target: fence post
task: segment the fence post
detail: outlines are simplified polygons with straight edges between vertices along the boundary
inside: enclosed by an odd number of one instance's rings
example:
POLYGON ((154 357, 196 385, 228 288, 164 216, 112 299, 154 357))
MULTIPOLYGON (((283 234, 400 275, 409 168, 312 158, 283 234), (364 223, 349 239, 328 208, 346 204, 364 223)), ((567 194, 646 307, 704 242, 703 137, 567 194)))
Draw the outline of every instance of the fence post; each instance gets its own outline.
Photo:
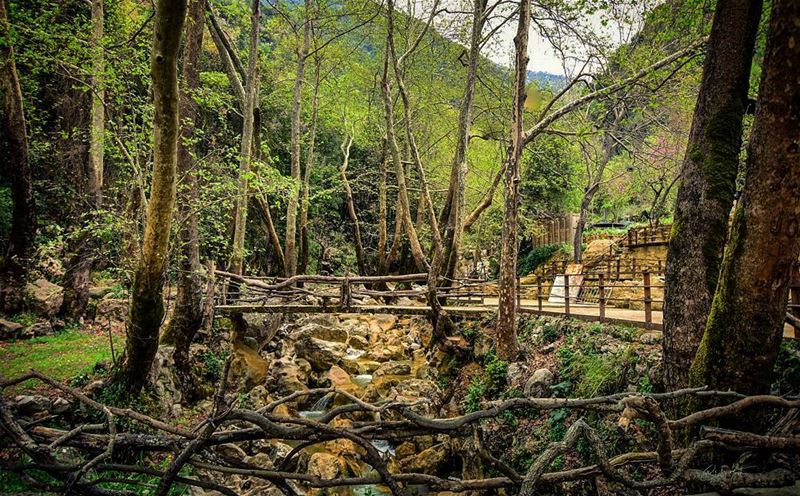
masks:
POLYGON ((645 271, 643 274, 644 296, 645 325, 647 329, 652 329, 652 311, 651 288, 651 280, 649 272, 645 271))
POLYGON ((564 273, 564 292, 565 310, 565 314, 568 318, 570 314, 570 309, 569 286, 569 275, 564 273))
POLYGON ((658 275, 663 275, 663 271, 662 260, 660 259, 658 259, 658 275))
POLYGON ((351 305, 351 292, 349 282, 349 278, 345 278, 340 288, 340 306, 344 308, 349 308, 351 305))
POLYGON ((517 309, 519 309, 521 305, 521 288, 520 277, 516 275, 516 303, 517 309))
POLYGON ((542 285, 541 276, 537 276, 537 301, 538 311, 541 315, 542 309, 542 301, 543 297, 542 292, 542 285))
POLYGON ((632 244, 632 229, 629 229, 627 233, 627 237, 626 242, 627 240, 627 245, 629 248, 632 244))
POLYGON ((599 321, 604 323, 605 319, 605 308, 606 304, 605 291, 605 278, 603 273, 600 273, 599 276, 598 286, 599 290, 599 321))
POLYGON ((621 261, 619 255, 616 259, 616 278, 614 279, 619 280, 620 278, 620 269, 621 261))

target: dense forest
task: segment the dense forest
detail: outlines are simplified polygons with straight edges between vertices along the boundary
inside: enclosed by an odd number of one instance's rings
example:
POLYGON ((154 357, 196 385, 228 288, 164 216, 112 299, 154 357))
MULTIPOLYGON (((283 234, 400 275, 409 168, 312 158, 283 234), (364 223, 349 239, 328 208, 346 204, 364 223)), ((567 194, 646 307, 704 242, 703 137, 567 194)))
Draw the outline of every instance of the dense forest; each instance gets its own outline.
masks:
POLYGON ((0 153, 0 494, 379 495, 800 494, 800 2, 792 0, 428 0, 398 4, 392 0, 0 0, 0 153))

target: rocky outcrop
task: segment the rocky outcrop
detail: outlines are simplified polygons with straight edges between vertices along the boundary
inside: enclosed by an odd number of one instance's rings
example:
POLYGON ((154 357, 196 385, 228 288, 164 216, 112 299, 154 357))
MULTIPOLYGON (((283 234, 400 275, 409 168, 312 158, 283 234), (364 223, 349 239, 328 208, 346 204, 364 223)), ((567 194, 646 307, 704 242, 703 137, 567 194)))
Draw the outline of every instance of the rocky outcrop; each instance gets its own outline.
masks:
POLYGON ((326 372, 331 366, 339 364, 342 359, 346 356, 348 347, 344 342, 338 342, 328 341, 313 337, 307 334, 302 334, 295 344, 295 351, 298 357, 303 358, 309 362, 313 370, 317 372, 326 372))
POLYGON ((63 301, 63 288, 43 278, 40 278, 26 284, 25 299, 28 306, 33 312, 41 316, 52 317, 57 314, 63 301))

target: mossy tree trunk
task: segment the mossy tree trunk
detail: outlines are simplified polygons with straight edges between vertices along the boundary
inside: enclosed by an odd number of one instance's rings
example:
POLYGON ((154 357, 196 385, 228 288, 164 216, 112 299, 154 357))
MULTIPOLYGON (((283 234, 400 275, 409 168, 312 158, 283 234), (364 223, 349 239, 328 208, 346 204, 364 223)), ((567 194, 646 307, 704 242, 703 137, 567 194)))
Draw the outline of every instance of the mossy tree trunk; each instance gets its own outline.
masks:
POLYGON ((773 370, 783 333, 791 271, 800 255, 800 107, 800 4, 796 0, 773 0, 761 82, 754 126, 748 147, 745 184, 735 212, 731 233, 707 326, 690 374, 690 386, 708 385, 712 389, 733 390, 750 395, 769 393, 773 370))
POLYGON ((682 180, 678 191, 666 267, 664 325, 664 380, 668 391, 687 386, 689 368, 703 334, 717 282, 735 188, 742 137, 742 120, 747 102, 751 62, 762 6, 762 0, 732 0, 725 2, 718 2, 709 39, 702 80, 682 169, 682 180))
POLYGON ((244 99, 242 103, 243 126, 241 143, 234 225, 233 245, 230 260, 230 269, 233 273, 242 274, 244 264, 246 227, 247 223, 247 213, 249 202, 249 177, 252 158, 252 152, 256 101, 258 97, 258 47, 260 20, 260 5, 258 0, 253 0, 251 8, 251 30, 249 40, 249 47, 247 73, 245 79, 244 99))
POLYGON ((204 0, 190 0, 186 25, 182 68, 183 84, 180 94, 179 108, 181 121, 181 132, 178 147, 178 171, 184 180, 178 195, 180 201, 178 207, 181 222, 180 237, 180 268, 177 278, 177 292, 173 317, 161 341, 175 346, 173 357, 179 382, 185 394, 190 397, 194 388, 190 370, 189 353, 190 345, 203 321, 201 268, 199 252, 198 220, 195 207, 198 199, 197 180, 194 169, 193 141, 198 117, 198 111, 194 93, 200 85, 199 76, 199 59, 204 33, 204 0))
MULTIPOLYGON (((90 82, 91 103, 90 114, 88 168, 86 188, 86 200, 89 216, 101 205, 104 169, 105 93, 104 77, 105 69, 105 62, 103 42, 104 32, 104 0, 91 0, 91 25, 90 44, 92 67, 90 82)), ((70 257, 64 277, 64 298, 60 311, 61 315, 76 319, 80 318, 85 312, 88 303, 90 279, 97 243, 92 233, 85 230, 71 243, 73 252, 70 257)))
POLYGON ((130 391, 136 391, 145 385, 158 346, 159 330, 165 315, 163 289, 168 251, 169 236, 175 197, 179 109, 177 63, 181 35, 183 28, 187 6, 186 0, 158 0, 156 7, 154 34, 151 59, 151 74, 154 99, 153 142, 153 166, 151 192, 140 258, 134 275, 124 361, 118 379, 130 391))
POLYGON ((305 7, 302 40, 297 49, 297 62, 291 107, 291 137, 290 142, 291 164, 291 174, 294 184, 287 203, 286 223, 284 247, 284 254, 287 276, 290 277, 296 275, 298 262, 297 249, 297 219, 299 199, 299 186, 301 182, 301 113, 302 93, 304 81, 306 64, 310 47, 311 35, 311 14, 312 0, 305 0, 305 7))
POLYGON ((523 118, 524 104, 526 97, 528 32, 530 23, 530 0, 520 0, 518 29, 514 39, 515 47, 515 79, 512 104, 511 127, 511 143, 505 165, 505 191, 504 214, 502 228, 502 249, 500 265, 498 314, 495 332, 496 350, 499 358, 510 361, 515 360, 519 354, 515 324, 517 305, 517 290, 516 283, 518 248, 517 231, 519 198, 520 164, 523 147, 523 118))
POLYGON ((32 255, 36 228, 35 203, 33 193, 31 168, 29 163, 28 144, 22 95, 14 58, 14 52, 5 3, 0 1, 0 73, 0 89, 3 95, 3 105, 2 138, 0 142, 0 151, 4 157, 5 166, 2 171, 10 185, 13 204, 11 227, 3 261, 0 267, 0 312, 15 313, 23 310, 24 304, 23 296, 28 275, 29 262, 32 255))
POLYGON ((303 274, 307 273, 310 253, 310 245, 308 225, 308 216, 310 204, 310 190, 311 174, 314 166, 317 123, 319 100, 319 93, 321 60, 319 56, 313 57, 314 63, 314 71, 311 121, 309 133, 309 140, 307 148, 305 168, 303 172, 302 199, 300 207, 300 221, 299 232, 300 248, 299 273, 303 274))

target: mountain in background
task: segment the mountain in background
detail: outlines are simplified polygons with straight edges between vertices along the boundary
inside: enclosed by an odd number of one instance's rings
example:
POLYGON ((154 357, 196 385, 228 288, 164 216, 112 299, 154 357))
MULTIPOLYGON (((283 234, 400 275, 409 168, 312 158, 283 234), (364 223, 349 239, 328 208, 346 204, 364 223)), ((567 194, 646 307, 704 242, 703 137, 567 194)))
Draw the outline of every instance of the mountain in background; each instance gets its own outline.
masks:
POLYGON ((541 87, 559 88, 563 86, 566 80, 565 76, 541 71, 535 71, 527 70, 527 79, 529 83, 534 81, 541 87))

